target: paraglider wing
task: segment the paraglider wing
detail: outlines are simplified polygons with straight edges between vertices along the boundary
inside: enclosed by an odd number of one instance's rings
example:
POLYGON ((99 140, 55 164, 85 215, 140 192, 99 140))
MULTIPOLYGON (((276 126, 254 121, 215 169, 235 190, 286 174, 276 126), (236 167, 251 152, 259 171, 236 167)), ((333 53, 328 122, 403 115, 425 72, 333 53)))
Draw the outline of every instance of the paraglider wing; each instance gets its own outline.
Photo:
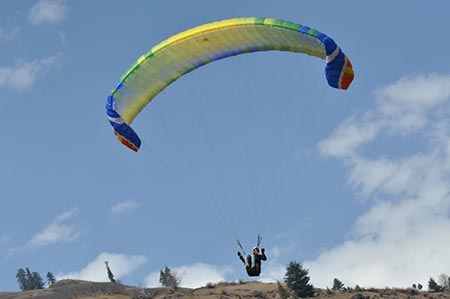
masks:
POLYGON ((122 77, 109 96, 106 105, 107 114, 116 136, 123 144, 135 151, 139 149, 141 142, 138 136, 129 125, 145 106, 159 93, 170 84, 185 74, 199 67, 220 59, 246 53, 275 50, 302 53, 327 60, 325 71, 327 81, 330 86, 340 89, 347 89, 352 81, 354 76, 352 66, 349 60, 342 51, 330 37, 306 26, 287 21, 270 18, 236 18, 210 23, 196 27, 172 36, 153 47, 150 51, 139 58, 136 62, 122 77))

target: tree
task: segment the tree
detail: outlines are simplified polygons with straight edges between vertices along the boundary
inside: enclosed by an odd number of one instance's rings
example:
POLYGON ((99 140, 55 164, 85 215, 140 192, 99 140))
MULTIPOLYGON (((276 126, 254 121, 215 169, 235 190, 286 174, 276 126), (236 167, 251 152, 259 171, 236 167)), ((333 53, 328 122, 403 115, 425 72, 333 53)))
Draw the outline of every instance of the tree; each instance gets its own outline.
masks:
POLYGON ((116 283, 116 280, 114 279, 114 275, 111 270, 109 266, 109 262, 107 261, 105 261, 105 263, 107 271, 108 277, 110 281, 110 282, 115 283, 116 283))
POLYGON ((445 274, 441 274, 438 278, 439 285, 442 286, 443 290, 450 290, 450 280, 449 276, 445 274))
POLYGON ((38 272, 32 272, 32 281, 33 289, 44 289, 45 285, 45 284, 42 278, 38 272))
POLYGON ((43 289, 45 285, 39 273, 37 272, 31 272, 27 267, 24 271, 24 269, 21 268, 17 270, 16 275, 17 280, 19 285, 19 287, 22 291, 39 289, 43 289))
POLYGON ((56 282, 56 280, 53 274, 54 273, 48 272, 47 275, 47 280, 48 286, 50 286, 56 282))
POLYGON ((339 279, 335 278, 334 277, 333 283, 332 290, 339 291, 343 289, 344 288, 344 284, 339 279))
POLYGON ((27 290, 43 289, 45 285, 39 273, 37 272, 31 272, 28 267, 27 269, 26 267, 27 290))
POLYGON ((31 290, 35 289, 34 283, 33 280, 33 276, 30 270, 28 269, 30 268, 26 268, 26 274, 27 286, 26 290, 31 290))
POLYGON ((278 293, 281 299, 288 299, 289 297, 289 293, 287 289, 285 289, 279 281, 277 281, 278 291, 278 293))
POLYGON ((24 269, 21 268, 17 270, 16 274, 16 278, 19 285, 20 291, 21 289, 23 291, 28 290, 28 282, 26 272, 24 269))
POLYGON ((429 282, 428 280, 428 286, 429 290, 435 292, 439 292, 443 290, 444 288, 437 283, 433 278, 430 278, 429 282))
POLYGON ((309 283, 310 279, 308 276, 309 270, 303 268, 301 264, 297 262, 291 261, 288 265, 286 274, 285 275, 284 280, 290 290, 293 291, 296 296, 303 298, 310 297, 314 295, 314 289, 313 285, 309 283))
POLYGON ((169 267, 166 266, 164 270, 160 270, 160 278, 159 280, 163 287, 169 287, 173 289, 176 289, 179 285, 181 281, 176 275, 176 274, 171 271, 169 267))

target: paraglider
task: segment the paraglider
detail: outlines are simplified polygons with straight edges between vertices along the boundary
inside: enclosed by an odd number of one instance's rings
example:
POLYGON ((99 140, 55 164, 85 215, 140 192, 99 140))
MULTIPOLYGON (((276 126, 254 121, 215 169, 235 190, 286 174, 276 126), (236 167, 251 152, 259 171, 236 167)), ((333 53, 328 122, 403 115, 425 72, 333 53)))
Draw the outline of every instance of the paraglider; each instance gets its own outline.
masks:
POLYGON ((245 260, 243 256, 238 250, 238 255, 240 259, 244 264, 246 269, 247 274, 252 277, 255 276, 259 276, 261 273, 261 261, 266 261, 267 259, 264 248, 261 248, 261 254, 259 248, 260 247, 255 246, 252 250, 252 255, 248 255, 245 260))
MULTIPOLYGON (((232 56, 262 51, 284 51, 305 54, 326 60, 325 75, 328 85, 334 88, 346 90, 354 78, 354 74, 351 62, 332 38, 310 27, 287 21, 271 18, 253 18, 234 18, 205 24, 174 35, 156 45, 138 59, 121 78, 119 82, 107 98, 106 107, 106 113, 114 133, 121 143, 137 153, 142 143, 140 138, 130 125, 139 113, 162 91, 177 79, 190 72, 209 63, 232 56)), ((245 265, 248 276, 259 276, 261 272, 261 261, 267 260, 264 249, 259 250, 260 237, 258 234, 258 245, 253 248, 253 253, 245 258, 239 251, 238 257, 245 265)), ((239 246, 244 250, 237 239, 239 246)))
POLYGON ((115 134, 119 141, 130 149, 137 152, 141 145, 141 140, 130 125, 134 119, 153 98, 170 84, 182 76, 208 63, 232 56, 259 51, 286 51, 306 54, 326 60, 325 76, 330 87, 347 90, 353 79, 354 75, 351 62, 333 40, 326 35, 310 27, 287 21, 271 18, 237 18, 214 22, 202 25, 177 34, 156 45, 149 51, 140 57, 122 77, 107 99, 106 108, 106 113, 115 134))

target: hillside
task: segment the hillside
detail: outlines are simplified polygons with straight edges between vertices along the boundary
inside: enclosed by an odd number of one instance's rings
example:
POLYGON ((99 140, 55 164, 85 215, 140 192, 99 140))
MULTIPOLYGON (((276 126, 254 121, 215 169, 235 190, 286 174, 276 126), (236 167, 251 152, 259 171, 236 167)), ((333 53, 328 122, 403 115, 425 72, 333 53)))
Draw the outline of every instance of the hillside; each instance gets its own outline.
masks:
MULTIPOLYGON (((112 283, 102 283, 74 280, 63 280, 56 283, 47 289, 21 292, 0 292, 0 299, 170 299, 174 298, 181 299, 229 299, 233 298, 246 299, 255 298, 280 299, 276 283, 247 282, 241 283, 222 283, 201 288, 195 289, 180 288, 174 291, 167 288, 141 288, 112 283)), ((411 290, 375 289, 356 291, 355 290, 329 293, 325 290, 318 289, 316 299, 392 299, 396 298, 403 299, 450 299, 450 293, 414 292, 411 290)))

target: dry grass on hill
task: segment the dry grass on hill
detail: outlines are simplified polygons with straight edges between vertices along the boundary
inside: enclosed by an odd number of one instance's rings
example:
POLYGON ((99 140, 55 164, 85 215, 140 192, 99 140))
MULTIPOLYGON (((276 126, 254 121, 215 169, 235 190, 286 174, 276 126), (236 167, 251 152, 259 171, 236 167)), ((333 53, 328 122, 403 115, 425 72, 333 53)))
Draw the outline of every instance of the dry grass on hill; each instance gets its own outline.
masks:
MULTIPOLYGON (((246 282, 238 283, 228 283, 210 284, 205 287, 194 289, 180 288, 176 290, 172 290, 167 288, 140 288, 114 283, 102 283, 74 280, 63 280, 56 283, 48 289, 19 292, 0 292, 0 299, 173 299, 248 299, 252 298, 267 299, 280 299, 277 283, 246 282)), ((450 299, 450 293, 446 292, 442 293, 432 293, 423 291, 419 292, 414 290, 396 289, 374 289, 331 292, 321 289, 317 289, 316 299, 418 299, 450 299)))

